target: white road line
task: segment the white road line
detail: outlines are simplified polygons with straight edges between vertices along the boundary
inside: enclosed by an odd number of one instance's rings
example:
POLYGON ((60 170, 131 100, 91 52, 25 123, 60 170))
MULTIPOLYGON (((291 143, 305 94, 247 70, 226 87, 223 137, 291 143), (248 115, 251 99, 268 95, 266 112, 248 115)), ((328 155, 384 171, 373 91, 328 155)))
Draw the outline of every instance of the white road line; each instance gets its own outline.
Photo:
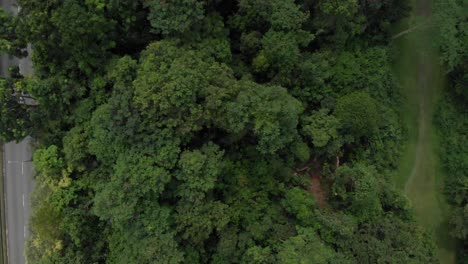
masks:
POLYGON ((24 226, 24 238, 26 238, 26 226, 24 226))
POLYGON ((21 162, 21 167, 22 175, 24 175, 24 164, 25 163, 21 162))
POLYGON ((22 198, 23 208, 25 205, 25 197, 23 193, 22 198))

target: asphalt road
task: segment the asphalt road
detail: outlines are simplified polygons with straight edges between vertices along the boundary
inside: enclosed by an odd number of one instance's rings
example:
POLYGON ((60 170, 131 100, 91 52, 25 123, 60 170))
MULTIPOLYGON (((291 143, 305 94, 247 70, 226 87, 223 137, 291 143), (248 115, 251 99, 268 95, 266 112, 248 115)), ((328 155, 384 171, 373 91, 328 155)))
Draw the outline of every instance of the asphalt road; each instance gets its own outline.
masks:
POLYGON ((10 142, 4 145, 5 157, 4 155, 5 175, 6 205, 6 216, 8 259, 10 264, 21 264, 25 263, 24 250, 25 241, 28 236, 28 223, 30 215, 30 194, 34 187, 33 180, 33 169, 31 160, 32 156, 31 144, 31 138, 27 138, 20 143, 10 142))
MULTIPOLYGON (((4 165, 5 179, 6 217, 7 250, 8 262, 11 264, 25 264, 24 248, 25 242, 28 236, 28 224, 31 212, 30 205, 30 194, 34 187, 32 159, 31 138, 27 138, 19 143, 14 142, 10 142, 4 145, 4 165)), ((9 66, 19 65, 20 71, 23 75, 29 75, 33 73, 32 63, 30 58, 18 59, 6 56, 1 56, 0 61, 0 72, 1 76, 6 76, 9 66)), ((16 14, 18 10, 14 0, 0 0, 0 5, 11 13, 16 14)))

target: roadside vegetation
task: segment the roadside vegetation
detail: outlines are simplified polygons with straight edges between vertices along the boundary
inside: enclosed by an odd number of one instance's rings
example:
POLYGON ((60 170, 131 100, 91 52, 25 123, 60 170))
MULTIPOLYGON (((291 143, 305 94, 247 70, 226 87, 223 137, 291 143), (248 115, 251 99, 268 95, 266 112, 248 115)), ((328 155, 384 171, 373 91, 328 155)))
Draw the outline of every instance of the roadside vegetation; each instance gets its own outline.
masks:
POLYGON ((1 137, 10 140, 32 135, 41 143, 34 155, 37 182, 32 203, 31 235, 27 247, 28 263, 386 263, 437 263, 435 244, 430 234, 417 222, 407 198, 393 185, 407 135, 400 107, 405 101, 392 70, 391 28, 394 23, 409 15, 410 9, 407 0, 367 1, 220 0, 142 1, 47 1, 19 0, 21 10, 16 18, 3 17, 12 26, 0 33, 4 52, 21 55, 26 43, 32 43, 35 76, 24 77, 14 72, 0 84, 1 137), (36 99, 38 106, 23 106, 14 95, 24 89, 36 99))
POLYGON ((437 134, 440 142, 438 152, 441 159, 442 174, 445 175, 444 193, 447 200, 452 207, 451 214, 448 220, 449 232, 458 242, 458 253, 460 263, 466 263, 468 259, 468 12, 468 1, 450 1, 434 0, 436 22, 438 26, 440 39, 437 41, 442 55, 441 58, 446 70, 448 87, 442 91, 441 100, 437 107, 434 120, 437 130, 437 134))

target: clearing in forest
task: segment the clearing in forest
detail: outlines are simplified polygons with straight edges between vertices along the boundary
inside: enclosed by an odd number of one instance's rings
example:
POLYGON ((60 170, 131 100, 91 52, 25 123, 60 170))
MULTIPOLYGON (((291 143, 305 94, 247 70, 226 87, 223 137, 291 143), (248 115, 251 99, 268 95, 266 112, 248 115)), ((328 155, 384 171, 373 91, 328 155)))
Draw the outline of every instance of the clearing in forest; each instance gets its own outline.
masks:
POLYGON ((435 33, 434 28, 430 26, 432 17, 430 0, 415 0, 411 21, 428 25, 399 36, 395 41, 398 53, 398 58, 395 66, 395 70, 402 86, 402 91, 406 98, 406 106, 404 106, 405 121, 409 132, 409 140, 405 154, 402 159, 399 176, 396 180, 397 184, 404 189, 405 193, 410 200, 415 211, 418 221, 428 230, 433 232, 438 249, 438 256, 441 263, 455 263, 454 241, 448 234, 447 218, 448 214, 448 206, 442 193, 443 184, 442 173, 439 167, 435 149, 437 142, 433 128, 432 119, 437 99, 444 83, 442 71, 440 66, 438 53, 433 45, 435 33))

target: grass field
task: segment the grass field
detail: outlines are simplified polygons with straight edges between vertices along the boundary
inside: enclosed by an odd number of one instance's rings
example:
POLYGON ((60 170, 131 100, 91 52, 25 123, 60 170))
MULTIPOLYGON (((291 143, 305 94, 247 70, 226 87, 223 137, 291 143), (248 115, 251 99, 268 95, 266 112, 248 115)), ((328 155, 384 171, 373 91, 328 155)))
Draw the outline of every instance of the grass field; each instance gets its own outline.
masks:
POLYGON ((433 127, 432 120, 433 114, 440 92, 444 85, 444 80, 437 52, 433 45, 435 34, 434 29, 431 25, 431 11, 430 0, 414 0, 413 16, 400 24, 395 31, 399 32, 416 24, 424 23, 426 26, 405 35, 395 40, 395 45, 398 55, 394 68, 402 87, 402 92, 405 96, 406 103, 402 110, 408 131, 408 140, 405 151, 400 164, 400 169, 395 181, 396 185, 403 189, 411 202, 419 222, 434 234, 438 249, 438 256, 441 263, 455 263, 454 240, 449 237, 447 223, 448 207, 442 194, 443 182, 443 173, 438 164, 438 158, 436 154, 437 140, 433 127))

